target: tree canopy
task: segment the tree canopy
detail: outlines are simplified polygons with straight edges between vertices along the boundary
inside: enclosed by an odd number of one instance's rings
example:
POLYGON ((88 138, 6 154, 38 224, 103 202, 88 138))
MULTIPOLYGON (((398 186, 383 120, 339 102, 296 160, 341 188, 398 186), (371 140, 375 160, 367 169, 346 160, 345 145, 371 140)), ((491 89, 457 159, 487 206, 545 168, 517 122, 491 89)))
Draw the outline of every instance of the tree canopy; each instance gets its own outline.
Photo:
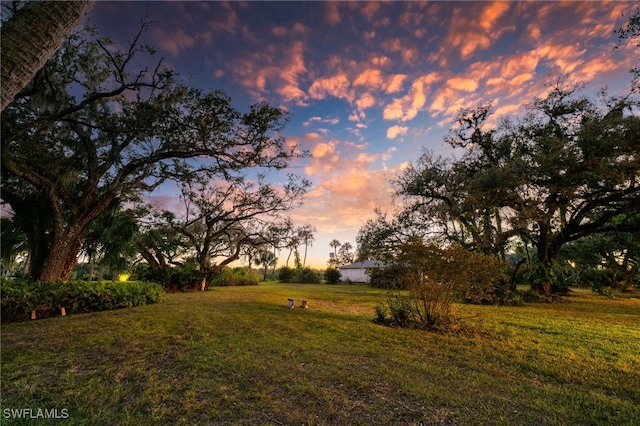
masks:
POLYGON ((154 68, 136 68, 139 56, 153 57, 153 49, 141 41, 148 23, 142 23, 141 28, 128 46, 122 49, 89 29, 70 37, 2 114, 2 194, 17 216, 30 208, 28 200, 37 200, 42 209, 44 231, 35 236, 25 231, 33 250, 41 258, 32 260, 32 277, 47 282, 67 278, 76 262, 79 249, 89 225, 117 198, 125 202, 153 190, 166 181, 211 181, 244 182, 249 169, 277 170, 286 168, 292 159, 306 154, 287 144, 280 133, 288 119, 286 112, 263 103, 254 104, 244 113, 234 108, 229 97, 220 91, 205 91, 184 84, 158 59, 154 68))
POLYGON ((633 94, 623 97, 610 97, 603 93, 596 101, 582 96, 577 88, 568 88, 559 83, 544 97, 535 99, 527 105, 527 113, 521 119, 506 118, 494 126, 487 125, 492 109, 488 106, 461 111, 457 122, 445 139, 452 147, 465 149, 461 158, 444 158, 427 151, 395 180, 396 194, 403 199, 404 208, 389 221, 382 215, 362 228, 361 237, 369 234, 368 240, 387 246, 395 239, 415 236, 417 231, 437 233, 442 240, 460 244, 470 249, 503 257, 509 243, 517 239, 532 246, 537 254, 538 276, 535 287, 548 294, 552 291, 552 269, 562 246, 590 235, 612 232, 630 233, 639 231, 640 199, 640 120, 638 114, 638 101, 633 94))

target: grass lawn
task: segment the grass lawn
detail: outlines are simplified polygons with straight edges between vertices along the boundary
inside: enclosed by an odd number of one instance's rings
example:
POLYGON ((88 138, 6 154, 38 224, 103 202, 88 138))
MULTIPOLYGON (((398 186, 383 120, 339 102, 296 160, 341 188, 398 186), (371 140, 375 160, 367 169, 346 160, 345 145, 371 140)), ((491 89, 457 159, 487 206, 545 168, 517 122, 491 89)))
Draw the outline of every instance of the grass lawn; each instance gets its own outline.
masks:
POLYGON ((386 300, 387 292, 359 285, 314 285, 263 283, 259 286, 217 288, 205 293, 169 294, 164 303, 136 308, 1 325, 1 424, 143 425, 304 425, 429 425, 640 425, 640 299, 607 299, 580 291, 563 303, 502 307, 455 305, 458 317, 476 333, 446 334, 384 327, 372 323, 375 305, 386 300), (65 420, 8 420, 11 409, 50 409, 69 415, 65 420), (309 299, 309 309, 286 309, 288 298, 309 299))

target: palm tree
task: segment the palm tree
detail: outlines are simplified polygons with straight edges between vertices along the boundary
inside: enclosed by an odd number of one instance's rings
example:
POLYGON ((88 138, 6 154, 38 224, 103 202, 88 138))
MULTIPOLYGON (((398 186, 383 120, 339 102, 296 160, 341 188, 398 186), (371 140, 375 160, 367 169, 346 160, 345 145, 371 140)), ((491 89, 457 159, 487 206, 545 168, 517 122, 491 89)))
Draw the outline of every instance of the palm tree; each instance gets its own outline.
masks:
POLYGON ((255 265, 262 266, 263 270, 263 279, 265 282, 267 278, 267 274, 269 267, 276 264, 276 256, 269 250, 263 250, 258 253, 258 256, 254 259, 255 265))
POLYGON ((2 275, 9 274, 16 268, 16 259, 21 255, 25 255, 29 252, 27 236, 14 224, 12 220, 6 217, 2 217, 0 220, 0 240, 3 242, 0 245, 0 249, 2 264, 2 275))
POLYGON ((338 259, 337 258, 337 250, 341 245, 341 244, 338 239, 333 239, 330 243, 329 245, 334 249, 334 258, 338 259))
POLYGON ((137 220, 131 210, 121 210, 120 204, 116 203, 96 219, 91 225, 88 232, 83 241, 83 249, 89 258, 90 268, 89 280, 92 280, 94 267, 97 262, 99 267, 98 282, 102 279, 105 268, 110 269, 112 273, 112 278, 115 278, 116 274, 125 270, 129 259, 136 253, 136 247, 133 240, 139 232, 137 220))
POLYGON ((289 238, 288 238, 286 246, 289 250, 289 254, 288 254, 286 262, 286 266, 288 267, 291 256, 295 249, 296 250, 300 243, 299 236, 295 232, 295 230, 289 238))
POLYGON ((304 244, 305 248, 303 260, 303 267, 306 266, 307 250, 308 246, 312 246, 312 244, 315 239, 313 233, 317 230, 311 225, 307 224, 299 229, 299 234, 300 238, 304 244))
POLYGON ((348 264, 353 262, 353 255, 350 251, 354 248, 353 247, 349 242, 347 242, 342 245, 339 252, 340 256, 340 263, 344 264, 348 264))
POLYGON ((53 1, 35 1, 31 0, 23 7, 13 11, 13 16, 3 23, 1 30, 2 48, 2 55, 0 81, 2 81, 1 110, 3 110, 27 84, 61 46, 88 11, 96 0, 53 1))
POLYGON ((338 239, 333 239, 330 243, 329 245, 334 249, 334 253, 330 253, 330 258, 328 262, 330 268, 338 268, 339 265, 337 249, 341 246, 341 244, 338 239))

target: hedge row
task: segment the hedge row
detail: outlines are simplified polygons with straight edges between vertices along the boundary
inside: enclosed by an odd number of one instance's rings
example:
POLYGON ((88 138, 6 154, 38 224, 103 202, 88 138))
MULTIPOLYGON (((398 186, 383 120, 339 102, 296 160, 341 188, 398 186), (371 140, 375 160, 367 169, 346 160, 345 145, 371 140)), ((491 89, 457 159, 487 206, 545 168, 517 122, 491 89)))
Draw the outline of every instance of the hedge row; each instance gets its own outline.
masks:
POLYGON ((158 284, 134 281, 130 282, 113 282, 109 281, 93 282, 81 281, 48 283, 32 282, 20 279, 13 280, 2 280, 0 297, 2 321, 20 321, 29 319, 33 310, 37 308, 50 308, 52 313, 60 314, 60 308, 64 307, 67 314, 83 313, 131 307, 160 302, 165 290, 158 284))

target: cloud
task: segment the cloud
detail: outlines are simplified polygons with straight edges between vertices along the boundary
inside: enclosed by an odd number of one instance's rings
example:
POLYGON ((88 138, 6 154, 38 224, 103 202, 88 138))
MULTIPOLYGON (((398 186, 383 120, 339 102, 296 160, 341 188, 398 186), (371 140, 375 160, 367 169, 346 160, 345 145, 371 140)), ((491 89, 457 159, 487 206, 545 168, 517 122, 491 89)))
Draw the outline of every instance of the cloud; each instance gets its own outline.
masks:
POLYGON ((353 96, 349 90, 350 84, 346 74, 340 73, 333 76, 316 79, 309 88, 308 93, 311 98, 321 100, 331 96, 337 98, 347 99, 351 102, 353 100, 353 96))
POLYGON ((405 74, 396 74, 391 76, 386 85, 385 93, 390 94, 398 92, 401 90, 404 82, 408 76, 405 74))
POLYGON ((459 77, 455 77, 450 79, 446 83, 447 87, 451 88, 451 89, 460 91, 469 92, 473 92, 478 88, 478 84, 475 80, 467 78, 459 77))
POLYGON ((335 151, 335 145, 334 141, 329 143, 319 143, 314 149, 312 153, 313 157, 318 159, 334 153, 335 151))
MULTIPOLYGON (((379 69, 368 68, 363 71, 357 76, 353 82, 353 86, 357 88, 360 87, 370 91, 383 91, 388 94, 400 91, 403 83, 408 76, 405 74, 400 74, 386 75, 379 69)), ((380 58, 375 58, 376 62, 380 58)))
POLYGON ((365 86, 369 88, 376 88, 380 87, 383 83, 383 76, 381 71, 377 69, 367 69, 357 76, 353 83, 354 86, 365 86))
POLYGON ((372 19, 374 14, 378 11, 380 7, 380 3, 376 2, 367 2, 363 8, 361 10, 362 15, 369 19, 370 20, 372 19))
POLYGON ((445 67, 449 60, 451 51, 457 51, 460 58, 464 60, 468 59, 478 51, 487 49, 506 31, 513 30, 514 26, 501 24, 501 20, 511 8, 511 2, 495 1, 497 2, 466 3, 461 7, 454 8, 447 34, 441 42, 440 53, 440 64, 445 67))
POLYGON ((387 120, 393 120, 408 121, 416 117, 417 113, 422 110, 426 102, 427 97, 432 85, 440 79, 440 74, 433 72, 416 79, 406 95, 400 98, 395 98, 390 104, 386 105, 383 111, 383 118, 387 120))
POLYGON ((319 233, 330 234, 359 227, 370 217, 374 216, 374 208, 379 207, 388 208, 392 202, 393 189, 390 183, 391 178, 395 175, 397 169, 391 169, 386 171, 363 168, 365 161, 342 164, 338 172, 325 177, 322 181, 310 190, 305 199, 303 206, 292 213, 292 219, 297 223, 314 223, 319 233))
POLYGON ((340 120, 337 118, 324 118, 316 116, 312 116, 314 117, 311 117, 302 124, 305 127, 307 127, 314 123, 326 123, 334 125, 339 123, 340 120))
POLYGON ((338 25, 341 21, 341 16, 339 10, 339 2, 326 2, 324 4, 326 9, 326 13, 325 15, 328 23, 333 26, 338 25))
POLYGON ((307 94, 300 87, 300 80, 307 72, 304 57, 304 51, 305 47, 303 41, 297 40, 288 46, 280 44, 271 44, 237 59, 229 64, 230 69, 229 74, 235 77, 241 86, 259 100, 271 92, 277 93, 284 102, 296 104, 300 106, 306 106, 307 94))
POLYGON ((391 59, 386 56, 374 56, 371 60, 372 65, 375 66, 382 67, 387 65, 391 63, 391 59))
POLYGON ((369 108, 373 107, 376 103, 376 99, 372 94, 367 92, 368 93, 365 93, 361 96, 355 102, 357 109, 361 112, 369 108))
POLYGON ((409 128, 405 126, 401 126, 395 125, 387 129, 386 135, 388 139, 394 139, 400 136, 406 135, 409 129, 409 128))
POLYGON ((161 30, 157 29, 153 29, 154 38, 159 47, 170 53, 173 57, 177 57, 182 53, 192 48, 199 43, 210 44, 212 41, 212 34, 207 32, 196 32, 188 31, 180 27, 172 27, 161 30))

